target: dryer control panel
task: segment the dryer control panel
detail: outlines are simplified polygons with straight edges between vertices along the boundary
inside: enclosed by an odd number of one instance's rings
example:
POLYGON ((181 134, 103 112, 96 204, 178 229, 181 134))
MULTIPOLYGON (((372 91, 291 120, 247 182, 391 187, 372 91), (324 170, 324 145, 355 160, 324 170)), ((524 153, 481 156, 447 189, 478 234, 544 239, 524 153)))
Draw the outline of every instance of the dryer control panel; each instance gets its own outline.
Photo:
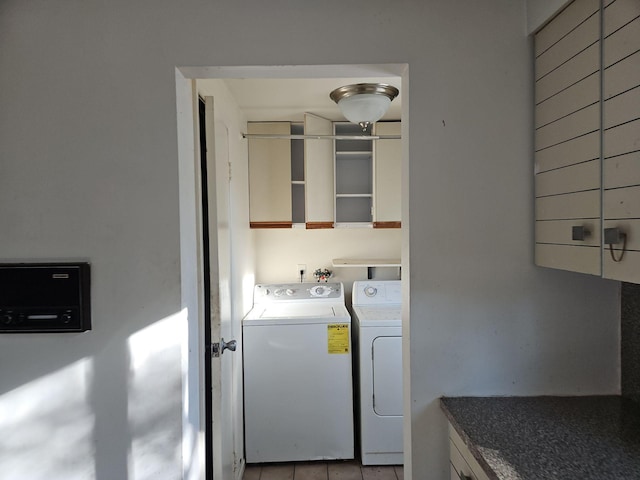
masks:
POLYGON ((352 305, 400 305, 402 301, 401 280, 396 280, 376 281, 368 280, 366 281, 357 281, 353 283, 352 301, 352 305))

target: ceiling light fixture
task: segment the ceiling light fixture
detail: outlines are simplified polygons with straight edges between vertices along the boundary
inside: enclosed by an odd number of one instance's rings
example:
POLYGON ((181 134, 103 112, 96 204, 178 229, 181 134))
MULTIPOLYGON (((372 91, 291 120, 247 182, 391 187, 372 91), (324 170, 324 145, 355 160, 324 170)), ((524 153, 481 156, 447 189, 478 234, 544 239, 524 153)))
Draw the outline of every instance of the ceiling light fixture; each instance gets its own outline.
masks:
POLYGON ((358 83, 337 88, 330 93, 330 98, 337 103, 346 119, 361 126, 364 132, 369 125, 374 123, 382 117, 386 112, 391 102, 400 92, 397 88, 387 84, 373 83, 358 83))

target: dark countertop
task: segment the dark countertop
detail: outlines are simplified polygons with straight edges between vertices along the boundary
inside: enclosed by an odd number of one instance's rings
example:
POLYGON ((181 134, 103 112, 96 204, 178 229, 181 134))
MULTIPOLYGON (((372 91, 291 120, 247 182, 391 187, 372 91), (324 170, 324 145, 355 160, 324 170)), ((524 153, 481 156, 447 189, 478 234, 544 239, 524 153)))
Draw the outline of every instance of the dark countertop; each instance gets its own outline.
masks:
POLYGON ((563 479, 600 480, 612 479, 621 480, 640 479, 640 406, 631 400, 616 396, 587 396, 583 397, 445 397, 441 399, 441 406, 447 417, 491 480, 539 480, 563 479))

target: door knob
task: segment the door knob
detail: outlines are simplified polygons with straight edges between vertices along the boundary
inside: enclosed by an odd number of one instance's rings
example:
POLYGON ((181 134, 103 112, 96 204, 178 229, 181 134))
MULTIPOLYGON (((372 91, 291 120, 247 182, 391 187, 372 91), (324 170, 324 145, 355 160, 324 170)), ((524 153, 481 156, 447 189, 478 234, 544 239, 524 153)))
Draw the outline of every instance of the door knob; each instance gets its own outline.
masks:
POLYGON ((223 338, 221 338, 221 343, 220 341, 221 347, 221 353, 223 353, 227 349, 232 351, 236 351, 237 346, 237 342, 235 339, 228 342, 225 342, 223 338))
POLYGON ((219 357, 225 350, 236 351, 237 346, 237 342, 235 339, 228 342, 225 342, 223 338, 221 338, 220 343, 211 343, 211 353, 212 357, 219 357))

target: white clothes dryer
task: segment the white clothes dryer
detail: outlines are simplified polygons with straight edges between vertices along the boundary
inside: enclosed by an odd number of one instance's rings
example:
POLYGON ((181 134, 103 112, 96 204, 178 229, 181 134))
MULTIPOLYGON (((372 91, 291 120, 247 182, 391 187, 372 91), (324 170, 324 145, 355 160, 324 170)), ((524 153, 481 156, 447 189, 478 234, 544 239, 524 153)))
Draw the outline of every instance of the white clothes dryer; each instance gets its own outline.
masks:
POLYGON ((345 305, 343 284, 339 283, 299 283, 294 284, 258 285, 254 288, 254 307, 243 321, 245 452, 247 463, 304 461, 354 458, 354 434, 351 335, 351 319, 345 305))
POLYGON ((401 280, 383 281, 354 281, 352 296, 354 343, 357 381, 358 413, 362 465, 403 464, 403 416, 402 371, 401 280))

